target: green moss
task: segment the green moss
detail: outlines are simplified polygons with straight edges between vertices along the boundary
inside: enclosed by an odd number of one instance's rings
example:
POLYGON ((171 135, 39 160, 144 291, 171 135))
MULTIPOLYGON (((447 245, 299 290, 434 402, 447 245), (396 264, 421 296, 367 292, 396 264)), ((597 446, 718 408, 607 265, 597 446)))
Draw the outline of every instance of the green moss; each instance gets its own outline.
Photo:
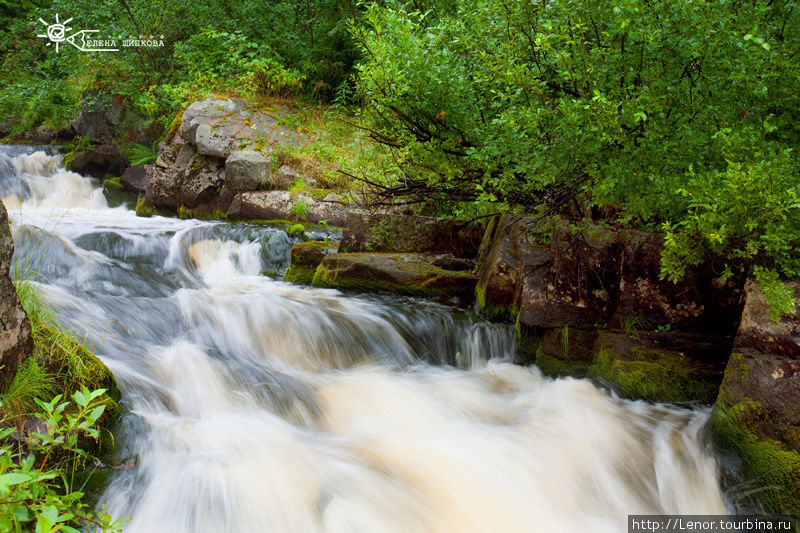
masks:
POLYGON ((124 203, 129 200, 130 196, 129 194, 122 184, 119 177, 104 179, 103 186, 103 192, 109 206, 115 207, 124 203))
POLYGON ((385 291, 414 296, 445 297, 456 296, 470 301, 474 296, 475 278, 470 272, 448 271, 432 265, 415 254, 402 254, 398 253, 376 254, 349 253, 336 255, 342 261, 353 261, 353 265, 346 265, 344 269, 330 268, 324 262, 317 268, 312 281, 313 286, 366 291, 385 291), (399 275, 394 278, 384 274, 391 271, 395 272, 399 275), (398 281, 403 277, 407 281, 398 281), (348 270, 347 266, 354 267, 348 270))
POLYGON ((288 235, 293 238, 305 238, 305 225, 298 223, 290 226, 286 230, 288 235))
POLYGON ((527 327, 521 324, 518 317, 515 323, 515 350, 517 358, 520 362, 532 363, 535 361, 537 353, 541 351, 542 340, 540 332, 535 328, 527 327))
POLYGON ((576 376, 580 377, 586 375, 588 367, 588 362, 583 360, 563 360, 547 355, 539 347, 535 360, 536 365, 545 375, 554 376, 576 376))
POLYGON ((155 208, 145 205, 145 197, 140 195, 137 199, 135 210, 136 215, 142 217, 150 217, 156 215, 156 211, 155 208))
POLYGON ((311 189, 305 192, 310 195, 314 200, 319 201, 323 200, 325 197, 334 192, 332 189, 311 189))
POLYGON ((316 267, 301 265, 290 265, 284 275, 284 281, 290 282, 296 284, 311 284, 313 280, 316 271, 316 267))
POLYGON ((698 375, 693 367, 687 364, 686 358, 674 352, 642 349, 635 360, 627 360, 616 357, 612 350, 603 348, 599 350, 594 361, 589 367, 589 374, 611 385, 623 395, 632 398, 656 401, 686 401, 699 400, 711 402, 717 393, 717 384, 698 375))
POLYGON ((747 428, 746 421, 760 414, 761 406, 751 399, 746 399, 728 408, 724 407, 725 402, 718 401, 712 413, 710 424, 715 444, 723 451, 734 454, 741 459, 746 478, 755 482, 763 489, 752 491, 753 496, 766 512, 787 515, 800 516, 800 454, 792 450, 788 450, 778 441, 758 436, 747 428))
POLYGON ((510 306, 493 306, 487 305, 487 287, 479 282, 476 286, 475 295, 478 311, 484 316, 492 320, 505 320, 514 319, 518 313, 518 310, 510 306))

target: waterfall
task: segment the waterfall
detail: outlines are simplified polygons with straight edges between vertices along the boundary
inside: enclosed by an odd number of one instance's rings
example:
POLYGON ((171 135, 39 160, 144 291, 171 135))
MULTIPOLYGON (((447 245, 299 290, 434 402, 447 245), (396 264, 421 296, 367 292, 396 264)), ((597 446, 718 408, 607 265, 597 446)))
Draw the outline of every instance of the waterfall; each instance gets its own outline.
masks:
POLYGON ((293 285, 280 281, 296 239, 277 227, 136 216, 129 207, 108 208, 96 182, 62 169, 60 155, 31 148, 0 146, 0 189, 12 220, 18 272, 30 272, 65 327, 76 330, 117 376, 127 409, 116 429, 118 463, 133 459, 135 468, 115 471, 101 499, 115 517, 131 517, 124 530, 131 533, 364 532, 618 532, 625 529, 627 514, 724 514, 727 509, 716 461, 702 434, 709 410, 620 400, 583 379, 547 379, 534 367, 513 366, 513 328, 426 300, 382 295, 357 295, 293 285))

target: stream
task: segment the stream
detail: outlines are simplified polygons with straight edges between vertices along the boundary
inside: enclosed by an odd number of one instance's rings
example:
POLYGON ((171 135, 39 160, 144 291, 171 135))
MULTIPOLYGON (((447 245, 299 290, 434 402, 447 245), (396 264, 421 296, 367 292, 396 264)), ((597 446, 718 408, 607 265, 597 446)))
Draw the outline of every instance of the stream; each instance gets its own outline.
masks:
MULTIPOLYGON (((703 431, 710 411, 621 400, 583 379, 546 379, 535 367, 513 366, 513 326, 484 321, 474 314, 424 300, 383 295, 357 295, 282 283, 292 245, 300 241, 279 227, 136 216, 130 206, 108 207, 98 182, 63 169, 61 156, 52 148, 0 145, 0 191, 12 222, 17 274, 31 276, 61 322, 110 367, 121 387, 124 413, 115 430, 117 463, 135 460, 134 468, 114 471, 100 500, 114 517, 131 517, 123 529, 129 533, 370 532, 624 532, 629 514, 725 514, 729 505, 721 487, 720 468, 703 431)), ((309 238, 339 239, 334 229, 308 234, 309 238)))

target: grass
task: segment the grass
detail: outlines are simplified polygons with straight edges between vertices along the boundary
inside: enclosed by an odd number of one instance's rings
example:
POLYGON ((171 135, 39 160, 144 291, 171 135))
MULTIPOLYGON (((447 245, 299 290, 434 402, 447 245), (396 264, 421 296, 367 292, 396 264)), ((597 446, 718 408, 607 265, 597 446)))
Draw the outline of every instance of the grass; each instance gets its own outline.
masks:
POLYGON ((134 143, 121 146, 121 151, 128 160, 131 166, 150 164, 156 161, 158 154, 158 144, 156 141, 151 148, 143 145, 134 143))

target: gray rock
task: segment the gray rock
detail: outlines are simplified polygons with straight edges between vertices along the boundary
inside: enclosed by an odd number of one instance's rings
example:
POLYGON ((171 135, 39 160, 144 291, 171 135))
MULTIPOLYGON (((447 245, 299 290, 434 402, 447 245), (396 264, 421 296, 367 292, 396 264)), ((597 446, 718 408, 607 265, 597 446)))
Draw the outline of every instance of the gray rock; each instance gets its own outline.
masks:
POLYGON ((200 124, 197 128, 195 134, 195 143, 198 154, 227 158, 231 151, 231 146, 234 139, 229 133, 228 128, 216 128, 212 125, 206 124, 200 124))
POLYGON ((22 308, 13 283, 9 276, 9 270, 11 265, 14 248, 14 243, 9 227, 9 222, 6 209, 0 201, 0 391, 4 390, 9 378, 13 376, 19 363, 33 351, 33 342, 30 323, 27 316, 22 308))
POLYGON ((186 170, 180 190, 180 200, 185 207, 194 208, 203 203, 209 202, 217 196, 225 180, 225 170, 216 158, 207 158, 198 154, 193 157, 186 170))
POLYGON ((67 166, 69 170, 88 176, 102 177, 108 174, 119 177, 128 166, 128 161, 122 154, 117 146, 113 144, 105 144, 98 147, 76 154, 67 166))
POLYGON ((226 183, 233 191, 251 191, 264 189, 267 183, 269 174, 271 167, 271 159, 259 152, 252 150, 234 150, 227 159, 225 164, 226 176, 226 183))
POLYGON ((144 181, 147 174, 145 167, 146 166, 138 165, 126 169, 119 180, 126 190, 135 194, 141 194, 144 190, 144 181))
POLYGON ((175 170, 179 171, 183 171, 187 169, 196 153, 196 151, 192 145, 188 143, 184 143, 180 148, 176 157, 174 164, 175 170))
POLYGON ((162 209, 177 210, 179 203, 179 194, 182 183, 179 175, 175 171, 163 169, 155 165, 145 165, 146 172, 146 176, 143 181, 143 185, 146 195, 145 199, 146 205, 162 209))
POLYGON ((287 189, 291 187, 299 176, 299 174, 287 165, 282 165, 279 169, 278 173, 272 174, 268 177, 272 188, 279 189, 287 189))

